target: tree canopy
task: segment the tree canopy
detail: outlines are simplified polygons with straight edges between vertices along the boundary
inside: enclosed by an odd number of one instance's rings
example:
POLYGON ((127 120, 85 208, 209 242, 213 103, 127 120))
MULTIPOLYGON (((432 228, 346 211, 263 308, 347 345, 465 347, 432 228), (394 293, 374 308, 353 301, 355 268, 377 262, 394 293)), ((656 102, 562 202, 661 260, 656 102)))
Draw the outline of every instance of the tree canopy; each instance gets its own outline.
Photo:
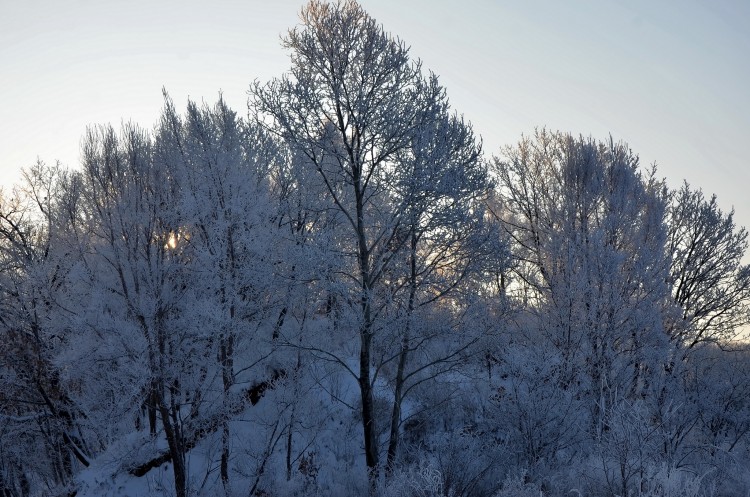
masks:
POLYGON ((189 101, 181 113, 164 90, 164 108, 155 127, 92 125, 82 139, 80 169, 39 163, 25 170, 23 182, 0 196, 0 489, 2 496, 75 495, 380 495, 513 496, 622 495, 667 496, 740 495, 750 490, 744 469, 750 460, 750 358, 741 338, 750 320, 750 267, 743 264, 748 234, 715 199, 687 184, 674 191, 623 142, 542 129, 488 158, 469 120, 453 109, 441 81, 354 1, 312 1, 301 10, 301 23, 281 39, 291 59, 288 73, 250 86, 247 117, 241 117, 220 98, 213 106, 189 101))

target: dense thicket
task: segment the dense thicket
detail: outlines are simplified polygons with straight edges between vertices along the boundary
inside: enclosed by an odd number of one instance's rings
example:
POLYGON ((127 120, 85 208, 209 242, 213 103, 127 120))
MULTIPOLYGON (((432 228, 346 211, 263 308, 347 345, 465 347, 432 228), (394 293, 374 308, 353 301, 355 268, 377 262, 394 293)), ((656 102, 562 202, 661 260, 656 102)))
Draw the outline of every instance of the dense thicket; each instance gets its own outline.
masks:
POLYGON ((0 494, 4 497, 48 495, 226 495, 665 496, 738 495, 750 492, 744 469, 750 461, 750 359, 739 338, 750 321, 750 267, 742 265, 748 234, 711 198, 686 184, 674 192, 624 144, 541 130, 487 160, 470 124, 453 111, 439 80, 354 2, 312 2, 302 10, 301 24, 282 40, 291 57, 291 70, 277 80, 251 86, 248 119, 239 118, 223 101, 178 112, 166 93, 161 118, 154 128, 93 126, 82 139, 82 167, 70 170, 40 163, 26 170, 23 183, 0 198, 0 494))

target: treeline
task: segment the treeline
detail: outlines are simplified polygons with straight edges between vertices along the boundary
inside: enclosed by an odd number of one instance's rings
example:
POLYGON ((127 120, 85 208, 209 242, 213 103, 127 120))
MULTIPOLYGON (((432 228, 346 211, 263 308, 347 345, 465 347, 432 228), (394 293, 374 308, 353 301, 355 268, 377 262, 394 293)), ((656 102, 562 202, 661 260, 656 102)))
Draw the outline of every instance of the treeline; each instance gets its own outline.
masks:
POLYGON ((251 86, 248 118, 240 118, 223 101, 178 112, 168 95, 155 128, 92 126, 82 140, 80 169, 38 164, 25 171, 24 182, 0 198, 0 496, 48 495, 234 495, 655 496, 741 495, 750 491, 750 359, 739 338, 750 321, 750 266, 742 265, 748 236, 715 201, 687 184, 673 191, 624 144, 541 130, 487 160, 470 124, 452 110, 437 77, 411 58, 404 42, 389 35, 353 1, 329 4, 314 0, 302 10, 300 25, 283 38, 292 66, 280 79, 251 86))

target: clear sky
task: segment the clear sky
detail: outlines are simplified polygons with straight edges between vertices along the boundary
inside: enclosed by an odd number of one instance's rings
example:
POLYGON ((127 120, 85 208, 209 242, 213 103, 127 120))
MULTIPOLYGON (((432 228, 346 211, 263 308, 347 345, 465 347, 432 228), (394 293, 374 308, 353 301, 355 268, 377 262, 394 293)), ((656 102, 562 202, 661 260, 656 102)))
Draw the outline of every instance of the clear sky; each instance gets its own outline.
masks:
MULTIPOLYGON (((411 54, 440 76, 455 109, 472 122, 490 154, 540 126, 606 139, 610 133, 615 139, 627 141, 645 164, 658 163, 659 173, 675 187, 684 179, 708 193, 716 193, 723 209, 736 208, 737 223, 750 227, 750 2, 746 0, 658 0, 523 1, 479 0, 361 0, 364 9, 413 48, 411 54)), ((88 124, 132 120, 150 128, 156 122, 162 104, 161 87, 166 87, 178 106, 184 108, 187 97, 213 102, 221 89, 228 103, 244 116, 247 90, 252 80, 265 81, 289 68, 288 56, 279 45, 279 35, 296 24, 302 0, 187 1, 183 0, 111 0, 27 1, 0 0, 0 183, 8 185, 17 179, 20 168, 41 160, 77 166, 80 138, 88 124)))

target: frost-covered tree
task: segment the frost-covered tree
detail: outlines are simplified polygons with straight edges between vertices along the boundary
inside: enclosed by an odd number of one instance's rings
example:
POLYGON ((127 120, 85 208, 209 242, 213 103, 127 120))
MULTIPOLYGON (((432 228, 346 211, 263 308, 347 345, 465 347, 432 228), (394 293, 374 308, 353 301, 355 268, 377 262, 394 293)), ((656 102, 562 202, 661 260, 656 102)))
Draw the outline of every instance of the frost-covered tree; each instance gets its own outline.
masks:
POLYGON ((113 369, 130 373, 115 380, 132 379, 128 386, 121 386, 128 397, 147 409, 151 434, 157 431, 157 419, 164 432, 172 456, 176 494, 183 497, 187 493, 186 444, 183 410, 188 401, 187 396, 200 370, 200 359, 206 352, 200 338, 183 327, 180 305, 186 292, 183 271, 172 239, 180 232, 174 209, 174 171, 167 170, 165 164, 155 161, 153 142, 148 132, 131 125, 125 125, 119 136, 110 125, 90 129, 82 145, 86 209, 91 218, 92 254, 89 258, 91 311, 102 317, 92 324, 94 335, 80 337, 94 349, 92 358, 113 361, 113 369), (104 340, 96 340, 95 335, 103 336, 104 340))
POLYGON ((693 189, 687 183, 674 193, 669 212, 669 230, 668 245, 672 258, 669 280, 674 301, 680 309, 680 317, 670 329, 673 339, 690 348, 702 342, 723 343, 726 347, 750 322, 750 265, 741 263, 748 246, 747 231, 742 227, 737 227, 734 222, 734 211, 725 214, 719 207, 716 196, 706 199, 702 191, 693 189))
MULTIPOLYGON (((198 333, 203 334, 218 361, 221 381, 221 405, 226 414, 222 420, 222 451, 219 474, 226 488, 228 483, 231 436, 229 430, 230 394, 236 382, 247 383, 253 380, 248 363, 259 360, 269 350, 255 332, 266 319, 272 306, 274 282, 272 268, 276 262, 273 223, 274 213, 268 194, 267 171, 276 160, 276 147, 259 129, 246 124, 220 98, 216 106, 200 108, 190 101, 185 118, 180 118, 168 97, 155 140, 156 160, 168 164, 178 191, 173 208, 178 214, 178 225, 170 241, 173 250, 179 250, 189 275, 187 296, 193 303, 182 312, 198 333), (234 359, 238 354, 243 359, 239 365, 234 359)), ((202 367, 207 380, 216 369, 205 363, 202 367)), ((209 392, 198 391, 193 395, 198 398, 209 396, 209 392)), ((209 382, 200 388, 215 387, 209 382)))
POLYGON ((449 115, 447 100, 438 103, 443 109, 426 108, 431 124, 423 126, 413 138, 409 147, 401 151, 398 168, 391 173, 398 179, 395 188, 399 205, 405 206, 398 236, 402 241, 401 254, 386 275, 398 316, 392 328, 394 333, 381 342, 381 348, 387 351, 383 367, 391 360, 397 364, 392 374, 394 396, 391 414, 386 466, 391 470, 398 454, 402 416, 402 403, 408 392, 419 385, 460 365, 470 347, 482 336, 480 324, 463 319, 474 300, 476 288, 484 284, 487 272, 503 272, 508 264, 507 248, 501 237, 497 225, 487 221, 485 204, 491 184, 470 126, 457 117, 449 115), (450 323, 452 314, 457 316, 452 325, 442 329, 430 320, 438 316, 450 323), (454 341, 453 334, 460 334, 464 340, 454 341), (449 304, 455 312, 443 312, 449 304))
POLYGON ((666 194, 662 183, 656 180, 653 172, 643 173, 638 168, 638 158, 624 145, 610 141, 606 143, 542 130, 511 148, 496 163, 503 209, 500 213, 513 240, 518 263, 515 270, 516 283, 512 291, 535 318, 540 338, 559 352, 559 362, 554 376, 560 389, 573 389, 587 399, 590 432, 596 441, 608 430, 608 411, 623 399, 637 399, 649 395, 653 375, 658 373, 666 356, 665 314, 668 310, 666 228, 664 223, 666 194))
POLYGON ((51 167, 39 162, 24 172, 24 181, 9 193, 0 192, 0 292, 2 303, 0 326, 3 346, 0 355, 0 491, 9 495, 29 495, 45 489, 59 490, 69 483, 74 471, 88 465, 92 454, 90 445, 97 442, 82 408, 76 400, 70 385, 65 382, 64 366, 56 361, 58 350, 68 339, 71 314, 67 279, 76 262, 77 251, 68 230, 75 225, 67 215, 75 211, 77 177, 64 170, 59 164, 51 167))
POLYGON ((336 275, 336 301, 345 303, 358 329, 358 367, 352 370, 336 351, 326 351, 355 377, 359 386, 366 464, 372 475, 377 474, 380 458, 373 389, 383 364, 397 360, 395 403, 392 418, 390 460, 395 456, 405 380, 413 376, 405 368, 413 348, 430 340, 429 334, 415 339, 410 323, 415 307, 448 294, 484 257, 466 257, 473 250, 482 250, 476 239, 490 236, 483 226, 482 203, 488 184, 479 150, 469 126, 449 112, 445 93, 434 75, 423 76, 420 63, 411 61, 405 44, 389 35, 354 1, 331 4, 313 1, 301 11, 302 26, 289 32, 283 43, 291 52, 292 68, 289 74, 266 85, 253 86, 253 105, 261 120, 282 137, 307 166, 316 171, 325 188, 325 206, 340 229, 336 241, 325 238, 336 275), (401 306, 407 317, 394 342, 401 345, 389 359, 384 349, 378 347, 400 294, 404 295, 401 306))

